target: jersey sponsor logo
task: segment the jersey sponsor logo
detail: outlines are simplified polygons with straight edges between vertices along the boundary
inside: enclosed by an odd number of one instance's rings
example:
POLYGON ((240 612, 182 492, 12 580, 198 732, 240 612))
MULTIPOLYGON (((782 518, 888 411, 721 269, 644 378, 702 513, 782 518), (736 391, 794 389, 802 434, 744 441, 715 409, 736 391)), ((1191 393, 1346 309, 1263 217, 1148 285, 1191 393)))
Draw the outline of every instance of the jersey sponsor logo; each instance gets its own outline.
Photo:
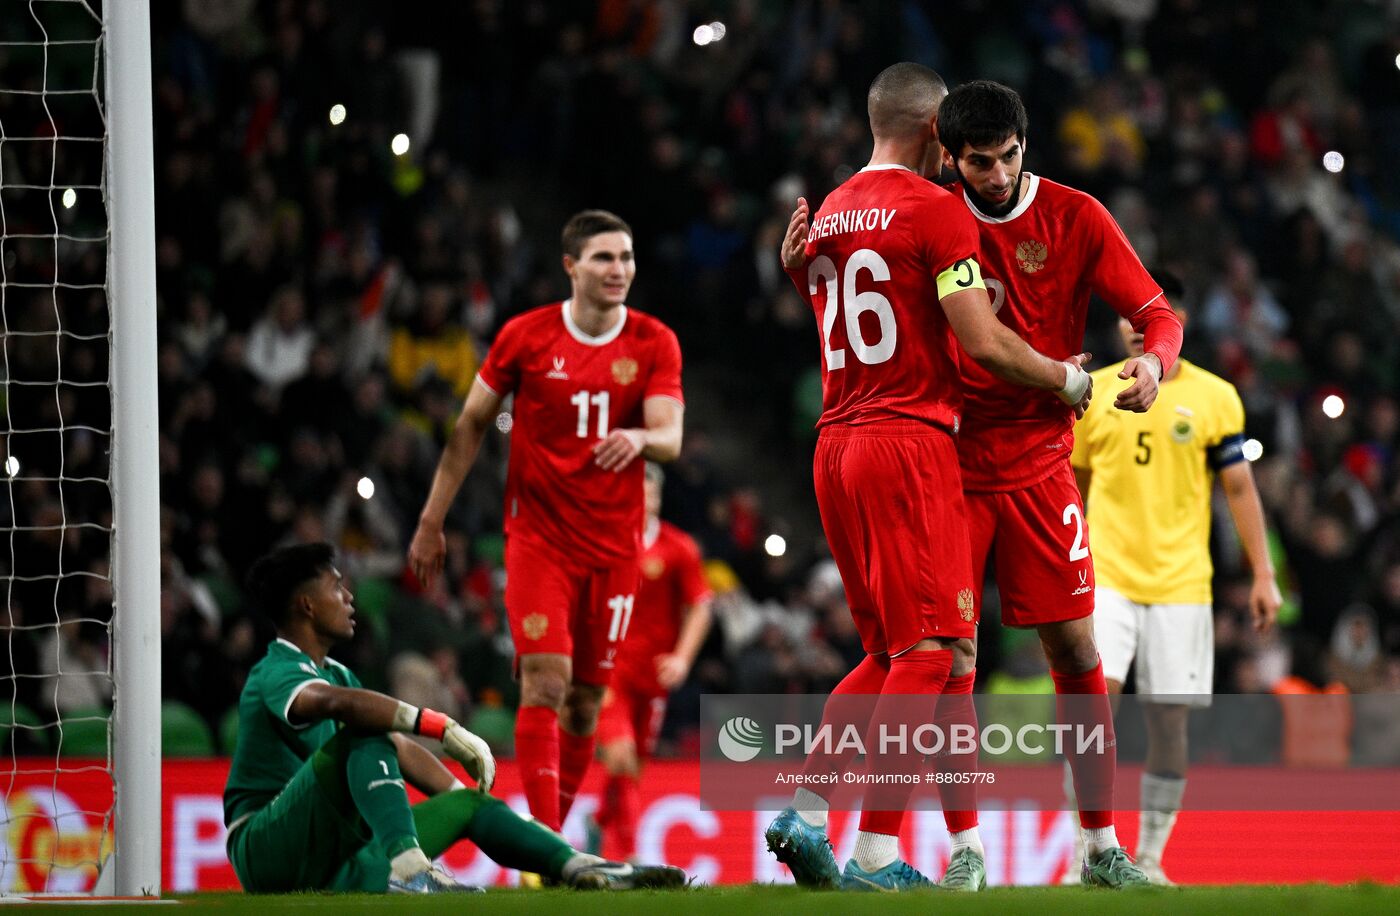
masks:
POLYGON ((1175 421, 1172 427, 1171 434, 1174 441, 1183 444, 1190 442, 1193 432, 1193 428, 1190 422, 1185 419, 1175 421))
POLYGON ((547 378, 554 379, 566 380, 570 377, 564 370, 565 358, 557 356, 552 359, 553 368, 545 374, 547 378))
POLYGON ((1015 255, 1020 269, 1029 274, 1035 274, 1044 268, 1048 253, 1046 244, 1035 240, 1027 240, 1019 243, 1016 248, 1015 255))
POLYGON ((958 592, 957 601, 960 615, 962 620, 966 622, 971 622, 975 614, 975 601, 973 593, 971 589, 964 588, 958 592))
POLYGON ((639 367, 637 361, 631 358, 624 357, 614 361, 611 366, 611 371, 614 381, 621 385, 631 384, 638 377, 639 367))
POLYGON ((522 629, 527 638, 534 640, 541 639, 547 632, 549 625, 549 618, 543 614, 536 613, 526 616, 522 622, 522 629))
POLYGON ((642 574, 649 580, 655 580, 660 578, 665 570, 665 562, 661 558, 652 556, 645 559, 642 564, 642 574))
POLYGON ((1070 595, 1077 596, 1090 592, 1091 588, 1087 585, 1088 569, 1082 569, 1077 571, 1079 582, 1079 587, 1074 590, 1070 595))

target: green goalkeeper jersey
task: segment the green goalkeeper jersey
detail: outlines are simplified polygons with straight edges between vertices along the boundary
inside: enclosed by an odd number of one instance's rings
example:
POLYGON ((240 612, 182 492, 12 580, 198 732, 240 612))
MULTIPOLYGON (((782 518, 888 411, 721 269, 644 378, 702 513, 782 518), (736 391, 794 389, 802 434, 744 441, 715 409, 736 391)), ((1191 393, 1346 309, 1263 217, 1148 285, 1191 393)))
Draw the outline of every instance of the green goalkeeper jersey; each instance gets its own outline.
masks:
POLYGON ((344 687, 362 687, 358 679, 349 669, 329 657, 319 668, 309 656, 287 640, 279 638, 269 645, 266 655, 252 669, 240 696, 238 739, 224 793, 225 825, 230 825, 262 808, 287 786, 304 762, 336 733, 337 724, 329 719, 307 724, 294 724, 287 719, 291 705, 302 689, 317 681, 344 687))

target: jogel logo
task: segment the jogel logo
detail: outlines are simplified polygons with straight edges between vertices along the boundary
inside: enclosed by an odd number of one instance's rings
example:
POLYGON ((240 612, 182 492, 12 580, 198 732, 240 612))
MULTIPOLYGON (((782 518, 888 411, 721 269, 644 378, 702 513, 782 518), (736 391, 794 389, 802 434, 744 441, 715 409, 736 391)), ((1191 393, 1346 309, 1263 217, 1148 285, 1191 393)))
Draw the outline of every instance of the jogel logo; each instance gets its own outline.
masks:
POLYGON ((968 622, 972 621, 974 617, 975 607, 975 601, 973 593, 970 589, 962 589, 958 595, 958 606, 961 617, 963 621, 968 622))
POLYGON ((614 361, 611 366, 612 377, 616 383, 623 385, 631 384, 637 377, 639 368, 637 362, 630 358, 621 358, 614 361))
POLYGON ((1043 269, 1048 255, 1046 244, 1033 240, 1027 240, 1018 244, 1015 253, 1018 264, 1023 271, 1029 274, 1033 274, 1043 269))

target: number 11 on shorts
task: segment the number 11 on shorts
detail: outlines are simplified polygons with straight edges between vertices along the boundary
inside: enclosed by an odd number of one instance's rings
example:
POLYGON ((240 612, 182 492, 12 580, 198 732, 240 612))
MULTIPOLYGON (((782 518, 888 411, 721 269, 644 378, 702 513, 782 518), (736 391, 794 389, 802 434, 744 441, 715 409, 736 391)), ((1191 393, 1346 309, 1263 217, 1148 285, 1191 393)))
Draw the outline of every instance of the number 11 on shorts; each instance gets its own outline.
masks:
POLYGON ((607 601, 607 606, 612 612, 611 623, 608 638, 609 643, 624 640, 632 615, 635 597, 632 593, 626 595, 617 595, 607 601))

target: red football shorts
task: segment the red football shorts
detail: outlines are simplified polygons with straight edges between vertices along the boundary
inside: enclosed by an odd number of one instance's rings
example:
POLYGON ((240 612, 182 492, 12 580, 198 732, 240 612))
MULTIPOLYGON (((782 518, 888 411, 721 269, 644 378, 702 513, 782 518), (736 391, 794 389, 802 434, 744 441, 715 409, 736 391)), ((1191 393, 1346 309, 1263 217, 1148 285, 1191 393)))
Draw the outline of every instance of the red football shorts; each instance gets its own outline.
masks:
POLYGON ((989 557, 994 558, 1003 624, 1022 627, 1081 618, 1093 613, 1095 580, 1082 500, 1068 459, 1047 478, 1029 487, 1007 491, 969 491, 966 495, 973 568, 980 584, 989 557))
POLYGON ((594 569, 575 565, 564 555, 518 538, 507 538, 505 555, 506 577, 505 602, 517 659, 524 655, 551 653, 572 657, 574 681, 606 687, 611 678, 622 633, 626 632, 639 583, 639 566, 634 557, 613 567, 594 569))
POLYGON ((890 421, 857 426, 828 426, 821 431, 814 459, 815 490, 827 540, 845 586, 848 603, 864 648, 868 653, 897 655, 924 638, 972 638, 977 618, 959 466, 954 442, 946 431, 915 421, 890 421))
POLYGON ((665 716, 667 701, 667 695, 632 691, 619 680, 610 687, 605 695, 596 733, 598 746, 624 741, 633 742, 639 756, 645 759, 652 755, 665 716))

